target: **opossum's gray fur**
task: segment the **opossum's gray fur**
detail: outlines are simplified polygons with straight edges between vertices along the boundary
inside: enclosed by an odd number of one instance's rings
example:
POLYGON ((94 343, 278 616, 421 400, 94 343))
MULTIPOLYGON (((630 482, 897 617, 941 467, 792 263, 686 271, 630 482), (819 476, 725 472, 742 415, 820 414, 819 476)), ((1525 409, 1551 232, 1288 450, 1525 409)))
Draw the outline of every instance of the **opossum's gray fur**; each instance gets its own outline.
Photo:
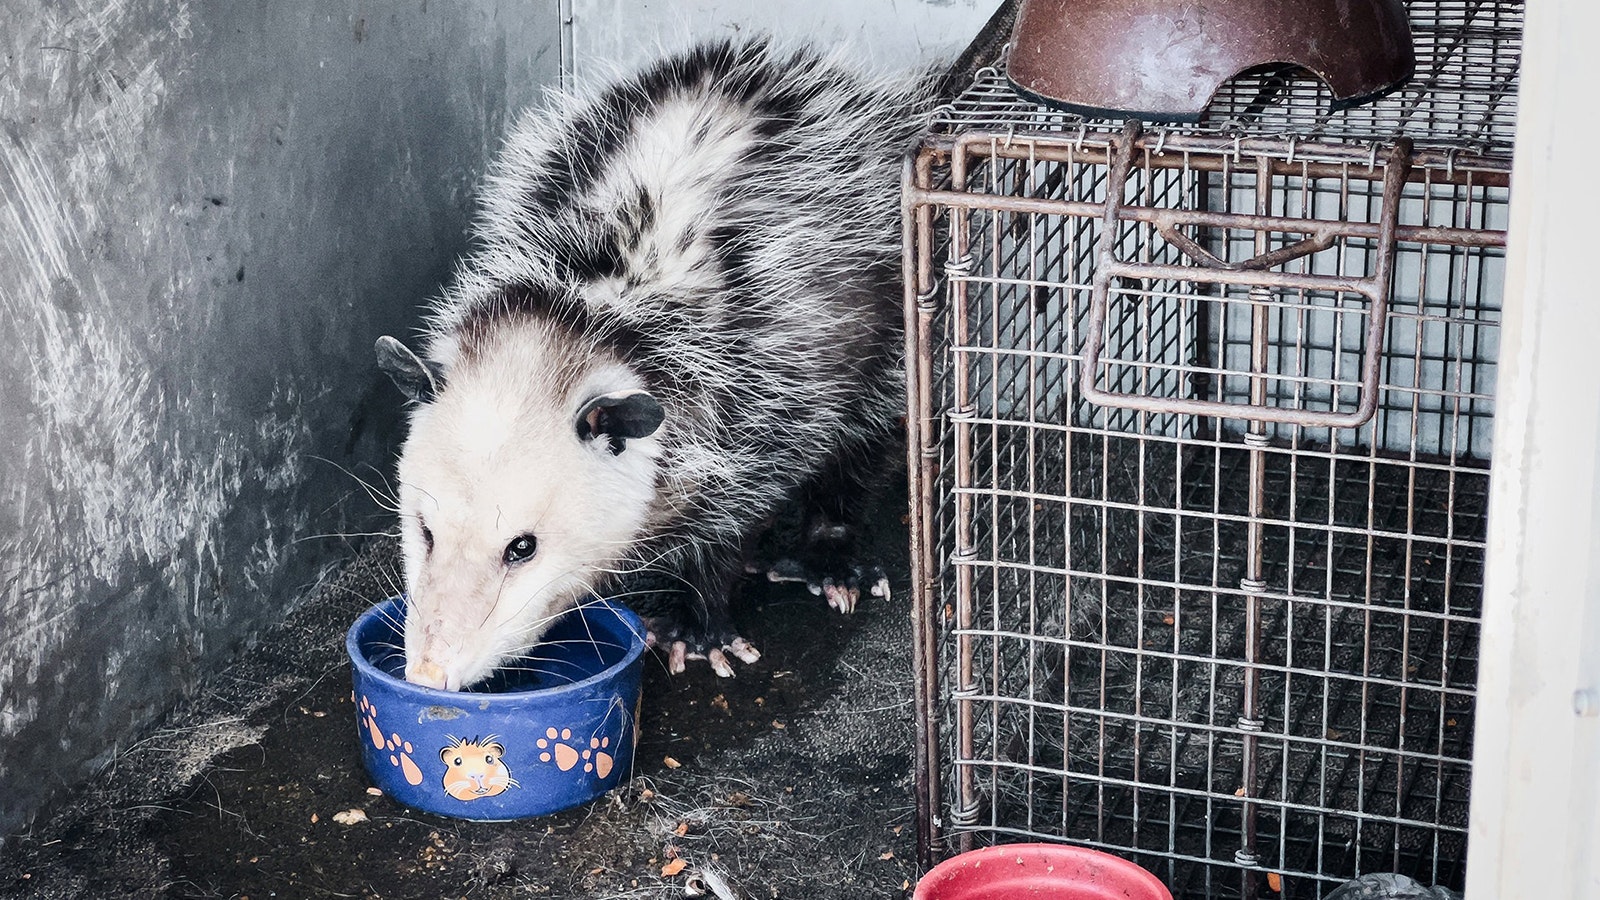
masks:
MULTIPOLYGON (((899 271, 899 181, 903 157, 927 104, 924 78, 870 78, 811 49, 786 50, 758 39, 697 45, 593 94, 561 95, 520 121, 490 173, 475 231, 479 248, 467 257, 429 316, 425 355, 442 378, 475 341, 521 316, 558 320, 577 358, 608 350, 621 354, 665 410, 656 497, 646 527, 613 568, 668 573, 692 601, 675 617, 676 635, 701 645, 729 640, 725 595, 741 568, 741 549, 786 498, 808 492, 825 520, 849 519, 848 502, 893 437, 904 405, 899 271)), ((527 371, 526 378, 559 380, 561 372, 527 371)), ((526 477, 560 477, 531 463, 526 477)))

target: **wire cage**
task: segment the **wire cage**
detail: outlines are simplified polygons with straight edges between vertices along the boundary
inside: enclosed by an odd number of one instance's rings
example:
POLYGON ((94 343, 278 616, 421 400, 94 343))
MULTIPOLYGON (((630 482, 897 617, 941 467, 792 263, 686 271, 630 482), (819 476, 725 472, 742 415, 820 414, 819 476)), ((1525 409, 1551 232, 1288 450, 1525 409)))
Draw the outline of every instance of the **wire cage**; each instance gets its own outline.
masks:
POLYGON ((1394 872, 1459 889, 1463 885, 1489 468, 1521 4, 1419 0, 1410 4, 1419 71, 1411 85, 1371 105, 1337 111, 1321 84, 1290 71, 1252 72, 1228 84, 1200 124, 1166 128, 1080 118, 1019 100, 994 65, 934 118, 909 164, 904 192, 917 683, 919 842, 924 860, 1001 840, 1065 840, 1116 851, 1157 873, 1179 897, 1319 897, 1357 873, 1394 872))

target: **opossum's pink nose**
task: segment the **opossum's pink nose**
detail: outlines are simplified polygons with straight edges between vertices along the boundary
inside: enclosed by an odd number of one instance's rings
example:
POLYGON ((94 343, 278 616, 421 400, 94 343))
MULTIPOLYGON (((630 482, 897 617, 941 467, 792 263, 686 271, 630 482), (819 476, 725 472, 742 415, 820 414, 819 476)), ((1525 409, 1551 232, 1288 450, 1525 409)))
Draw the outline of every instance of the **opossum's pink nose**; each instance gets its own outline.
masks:
POLYGON ((408 662, 405 673, 406 680, 412 683, 431 688, 442 690, 457 690, 459 686, 452 686, 444 668, 431 660, 420 660, 414 663, 408 662))

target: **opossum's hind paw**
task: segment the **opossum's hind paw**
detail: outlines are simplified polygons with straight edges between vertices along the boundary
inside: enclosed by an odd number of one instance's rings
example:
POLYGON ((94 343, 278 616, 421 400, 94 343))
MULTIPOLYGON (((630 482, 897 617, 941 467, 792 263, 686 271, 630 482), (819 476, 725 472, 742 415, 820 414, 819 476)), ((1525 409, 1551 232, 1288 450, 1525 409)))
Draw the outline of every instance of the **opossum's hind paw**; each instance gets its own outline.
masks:
POLYGON ((891 596, 889 581, 883 569, 876 565, 835 567, 827 574, 818 574, 794 559, 783 559, 770 567, 767 574, 769 580, 775 582, 805 582, 812 594, 825 597, 830 607, 844 614, 853 613, 859 604, 863 588, 872 596, 888 600, 891 596))

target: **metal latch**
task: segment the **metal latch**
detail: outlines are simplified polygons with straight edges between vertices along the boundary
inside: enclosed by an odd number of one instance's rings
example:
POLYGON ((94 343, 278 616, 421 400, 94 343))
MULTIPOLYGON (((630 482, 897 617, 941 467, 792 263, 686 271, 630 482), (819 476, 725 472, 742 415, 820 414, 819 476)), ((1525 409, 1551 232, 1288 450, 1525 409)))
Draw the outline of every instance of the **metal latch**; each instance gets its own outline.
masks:
MULTIPOLYGON (((1130 121, 1120 137, 1111 139, 1103 230, 1098 238, 1080 375, 1081 396, 1095 404, 1163 413, 1188 414, 1327 427, 1357 427, 1370 419, 1376 410, 1401 194, 1410 169, 1411 144, 1402 138, 1391 147, 1383 166, 1383 185, 1376 236, 1371 223, 1124 205, 1124 194, 1139 137, 1138 123, 1130 121), (1253 345, 1250 369, 1222 372, 1250 380, 1249 403, 1149 394, 1100 387, 1101 380, 1119 360, 1103 358, 1113 284, 1119 279, 1142 279, 1247 287, 1250 291, 1253 345), (1367 300, 1356 404, 1353 409, 1306 409, 1267 403, 1265 385, 1274 375, 1265 369, 1266 314, 1275 290, 1323 291, 1359 295, 1367 300), (1280 271, 1282 264, 1328 249, 1341 237, 1372 236, 1375 241, 1371 274, 1366 277, 1280 271), (1303 234, 1305 238, 1234 263, 1220 259, 1183 232, 1184 227, 1210 227, 1258 232, 1261 247, 1266 233, 1303 234), (1116 257, 1120 226, 1125 220, 1149 224, 1194 265, 1123 261, 1116 257)), ((1263 167, 1257 190, 1265 192, 1272 188, 1270 171, 1263 167)))

